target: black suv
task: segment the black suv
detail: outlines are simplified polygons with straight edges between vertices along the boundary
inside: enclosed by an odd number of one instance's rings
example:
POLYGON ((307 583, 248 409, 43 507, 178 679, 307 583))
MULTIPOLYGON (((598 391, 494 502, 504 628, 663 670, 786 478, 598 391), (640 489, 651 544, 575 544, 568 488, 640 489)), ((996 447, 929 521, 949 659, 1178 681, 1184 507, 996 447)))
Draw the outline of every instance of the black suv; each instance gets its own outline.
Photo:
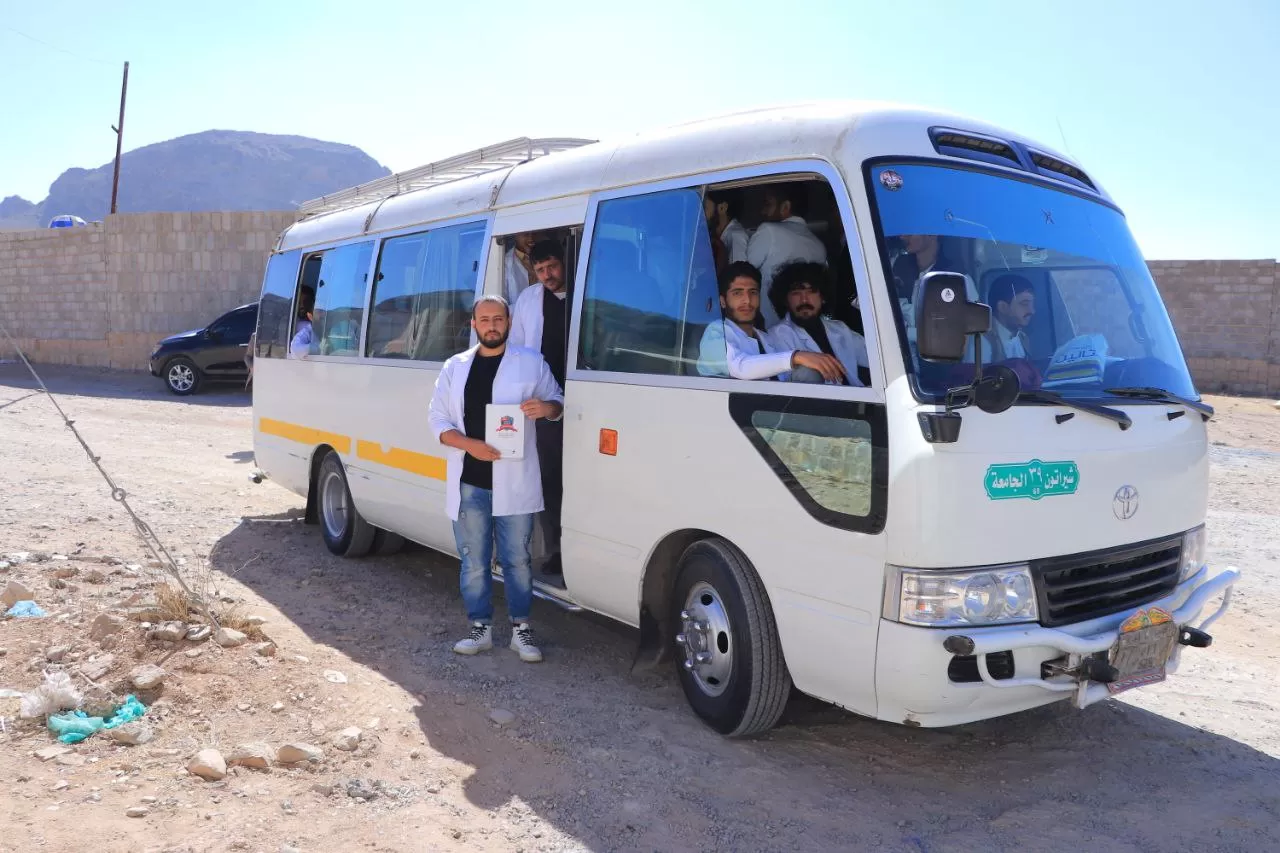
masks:
POLYGON ((151 374, 164 380, 170 391, 183 396, 196 393, 204 380, 224 380, 245 382, 249 374, 245 358, 250 339, 256 329, 258 305, 254 303, 239 307, 221 316, 205 328, 176 334, 160 341, 150 357, 149 364, 151 374))

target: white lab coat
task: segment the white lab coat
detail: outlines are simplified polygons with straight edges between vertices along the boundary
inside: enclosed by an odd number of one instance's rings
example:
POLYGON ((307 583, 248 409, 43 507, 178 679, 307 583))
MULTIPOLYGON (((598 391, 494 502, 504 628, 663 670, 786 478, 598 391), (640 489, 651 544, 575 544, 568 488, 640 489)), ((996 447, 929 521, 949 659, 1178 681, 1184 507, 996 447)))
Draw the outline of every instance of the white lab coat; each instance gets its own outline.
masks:
MULTIPOLYGON (((493 516, 507 516, 537 513, 544 509, 540 470, 533 422, 526 419, 523 458, 499 460, 493 463, 493 516)), ((508 344, 492 386, 492 402, 499 405, 518 404, 534 399, 563 404, 563 393, 540 353, 508 344)), ((464 434, 464 400, 466 383, 478 346, 451 357, 444 365, 437 380, 429 409, 429 425, 435 439, 451 429, 464 434)), ((465 451, 446 446, 447 513, 452 521, 459 519, 460 483, 465 451)))
POLYGON ((520 295, 532 285, 538 283, 519 260, 516 255, 516 251, 513 247, 507 251, 504 260, 504 295, 510 305, 514 306, 520 295))
MULTIPOLYGON (((541 353, 544 321, 543 305, 545 286, 539 283, 525 289, 515 304, 512 314, 512 322, 509 340, 517 345, 541 353)), ((557 298, 566 298, 567 294, 562 291, 557 298)))
POLYGON ((303 319, 297 322, 295 335, 291 342, 288 352, 288 358, 293 359, 305 358, 310 352, 313 336, 313 329, 311 321, 303 319))
MULTIPOLYGON (((863 386, 857 374, 858 366, 870 368, 865 339, 842 322, 822 316, 822 321, 835 356, 845 369, 848 385, 863 386)), ((822 350, 812 336, 789 316, 770 331, 777 345, 782 348, 818 353, 822 350)))
POLYGON ((747 260, 748 254, 749 236, 746 230, 737 219, 733 219, 726 226, 720 238, 727 251, 729 263, 747 260))
POLYGON ((697 367, 699 374, 706 376, 729 376, 736 379, 755 380, 768 379, 775 376, 784 381, 789 378, 793 349, 784 350, 770 333, 757 330, 758 340, 763 344, 765 353, 761 355, 756 340, 731 321, 721 320, 708 324, 700 343, 697 367))
POLYGON ((797 261, 826 263, 827 257, 825 246, 809 229, 802 217, 792 216, 780 222, 762 222, 750 239, 747 250, 747 260, 759 270, 762 276, 761 289, 761 312, 767 327, 771 328, 779 322, 768 295, 770 286, 777 271, 786 264, 797 261))

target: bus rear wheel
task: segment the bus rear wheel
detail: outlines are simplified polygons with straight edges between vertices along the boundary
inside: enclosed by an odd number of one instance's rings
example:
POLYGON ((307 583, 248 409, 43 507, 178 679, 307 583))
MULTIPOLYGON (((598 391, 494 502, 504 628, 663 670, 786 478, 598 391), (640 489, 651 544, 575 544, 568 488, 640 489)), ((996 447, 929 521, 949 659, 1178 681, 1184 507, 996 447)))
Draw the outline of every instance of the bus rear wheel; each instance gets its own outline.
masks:
POLYGON ((377 529, 364 520, 356 508, 350 492, 341 460, 337 453, 330 451, 320 464, 316 485, 318 493, 318 512, 323 539, 329 550, 336 555, 355 558, 366 556, 372 548, 377 529))
POLYGON ((692 709, 713 729, 731 737, 743 737, 767 731, 775 725, 783 713, 792 685, 783 657, 779 635, 767 593, 745 555, 724 539, 706 539, 692 544, 681 557, 672 602, 672 624, 678 626, 676 660, 679 680, 692 709))

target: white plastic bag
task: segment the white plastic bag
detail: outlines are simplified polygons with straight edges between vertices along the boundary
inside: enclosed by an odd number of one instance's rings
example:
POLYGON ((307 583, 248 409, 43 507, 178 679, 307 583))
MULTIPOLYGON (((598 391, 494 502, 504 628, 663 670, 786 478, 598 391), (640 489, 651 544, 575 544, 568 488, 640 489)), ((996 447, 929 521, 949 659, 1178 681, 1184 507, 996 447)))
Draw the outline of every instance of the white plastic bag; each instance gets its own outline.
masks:
POLYGON ((46 672, 44 674, 44 682, 33 691, 23 696, 20 706, 20 716, 24 718, 40 717, 66 710, 72 710, 79 707, 83 699, 82 694, 73 686, 70 676, 65 672, 46 672))

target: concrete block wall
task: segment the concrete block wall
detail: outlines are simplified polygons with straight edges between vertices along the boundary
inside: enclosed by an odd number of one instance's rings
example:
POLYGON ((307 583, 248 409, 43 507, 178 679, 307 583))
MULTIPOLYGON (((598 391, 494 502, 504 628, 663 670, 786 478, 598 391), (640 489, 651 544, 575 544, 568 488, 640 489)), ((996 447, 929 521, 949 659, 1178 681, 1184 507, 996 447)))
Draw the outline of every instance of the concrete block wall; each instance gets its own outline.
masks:
POLYGON ((1149 265, 1168 309, 1198 388, 1203 392, 1225 392, 1280 396, 1280 267, 1274 259, 1231 261, 1222 260, 1154 261, 1149 265))
POLYGON ((120 214, 86 227, 0 233, 0 306, 8 329, 35 362, 142 369, 153 346, 161 337, 207 324, 223 312, 257 298, 268 253, 279 233, 296 218, 292 211, 120 214))

